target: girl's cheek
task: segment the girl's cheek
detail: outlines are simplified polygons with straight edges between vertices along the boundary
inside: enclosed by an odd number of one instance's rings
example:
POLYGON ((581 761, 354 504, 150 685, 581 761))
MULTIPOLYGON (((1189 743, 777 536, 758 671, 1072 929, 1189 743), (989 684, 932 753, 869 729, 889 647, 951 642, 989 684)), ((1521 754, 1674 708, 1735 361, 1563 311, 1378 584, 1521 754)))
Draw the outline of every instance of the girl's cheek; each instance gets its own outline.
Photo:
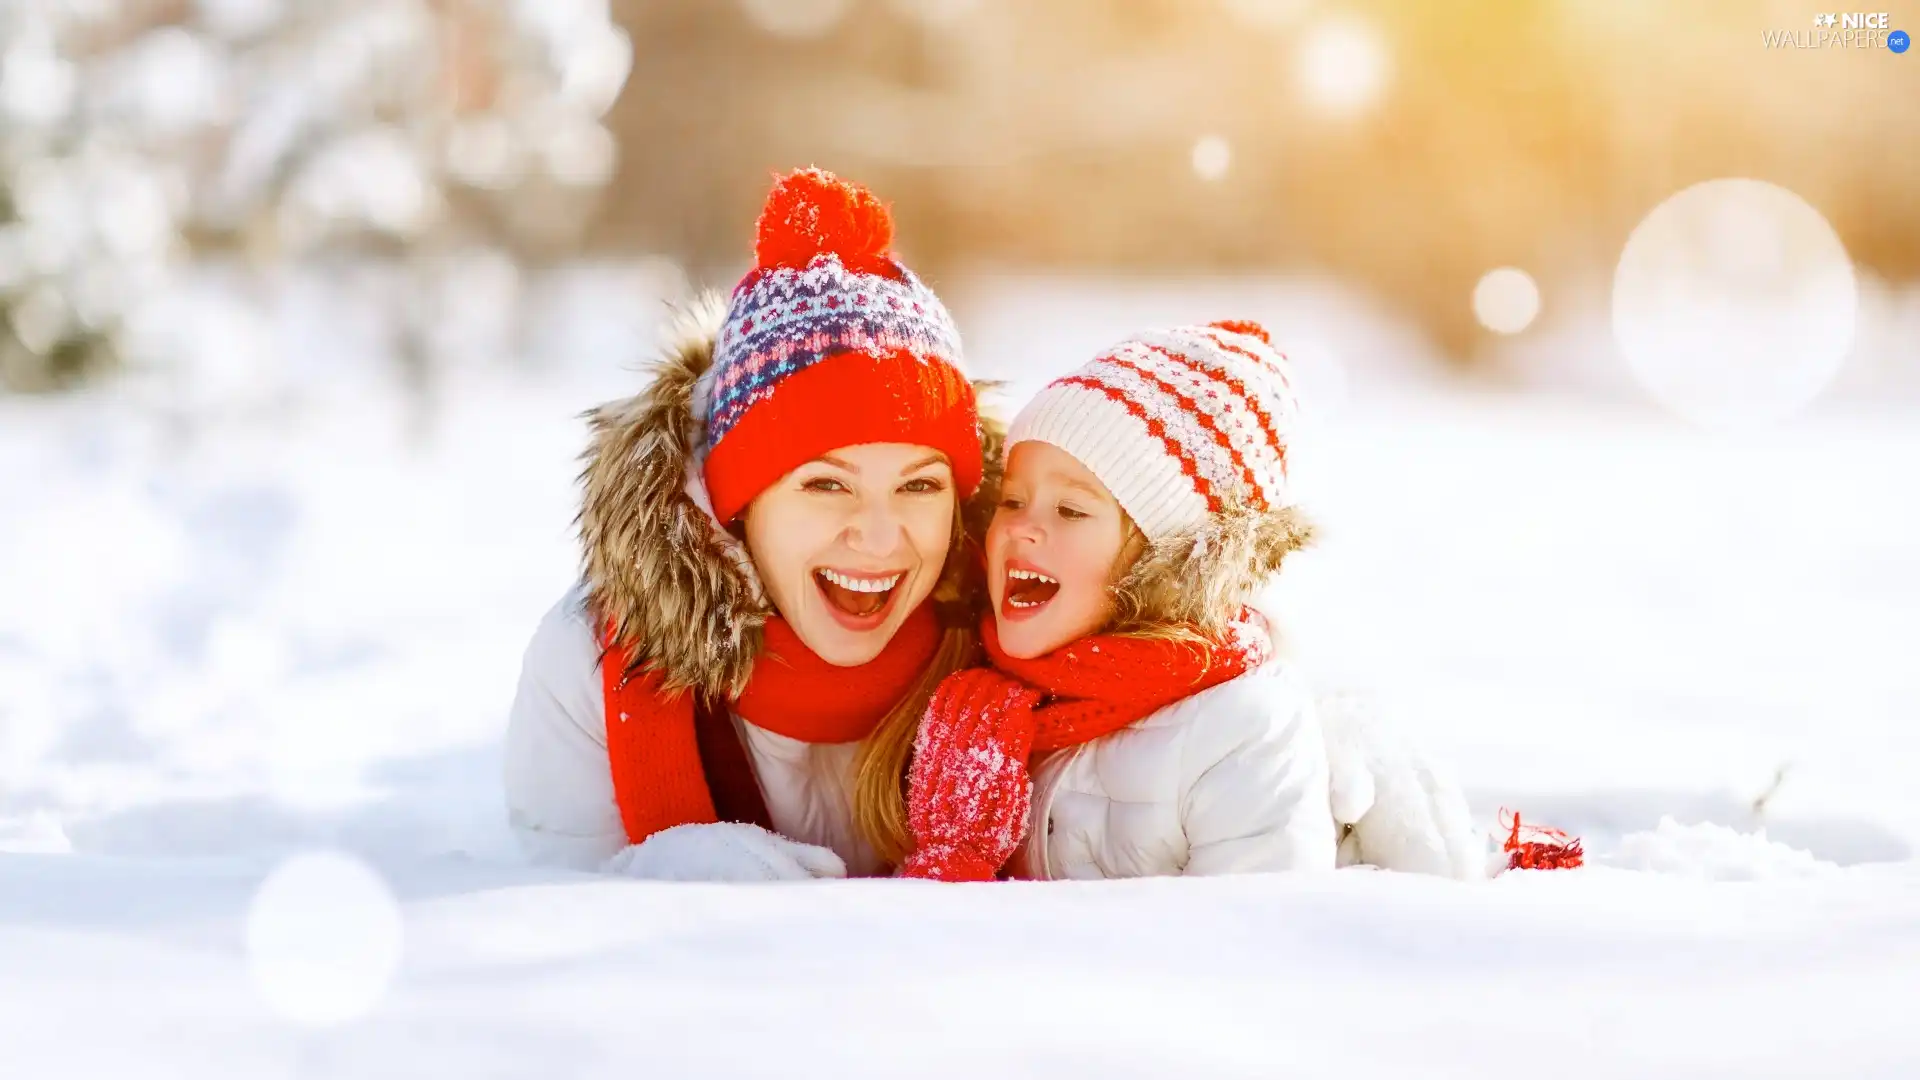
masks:
POLYGON ((1102 557, 1102 553, 1091 549, 1090 545, 1083 543, 1075 546, 1071 553, 1070 564, 1062 569, 1072 575, 1074 584, 1083 588, 1105 590, 1112 561, 1102 557))
POLYGON ((1001 551, 1006 543, 1009 527, 1008 513, 1003 510, 997 510, 991 519, 985 535, 985 545, 990 555, 1001 551))

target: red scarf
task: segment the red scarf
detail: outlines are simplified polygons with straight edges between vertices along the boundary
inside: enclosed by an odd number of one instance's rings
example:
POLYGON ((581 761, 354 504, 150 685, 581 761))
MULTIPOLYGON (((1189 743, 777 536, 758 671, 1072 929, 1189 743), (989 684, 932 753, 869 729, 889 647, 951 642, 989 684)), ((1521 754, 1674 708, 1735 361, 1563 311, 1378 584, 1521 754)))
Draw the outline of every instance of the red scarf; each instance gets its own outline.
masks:
POLYGON ((1076 746, 1126 727, 1171 704, 1242 675, 1268 660, 1272 646, 1263 620, 1249 610, 1234 620, 1225 641, 1201 643, 1144 639, 1096 633, 1035 659, 1016 659, 1002 652, 993 616, 984 618, 980 634, 993 667, 1047 694, 1049 699, 1035 710, 1036 732, 1033 748, 1036 753, 1076 746))
MULTIPOLYGON (((878 657, 859 668, 834 667, 809 650, 785 621, 775 616, 766 622, 764 647, 745 691, 732 705, 734 711, 763 729, 809 743, 845 743, 864 739, 919 679, 938 647, 941 631, 930 604, 913 611, 878 657)), ((625 679, 627 653, 610 651, 601 659, 607 739, 615 796, 629 840, 636 844, 656 832, 682 824, 715 822, 717 817, 696 741, 694 691, 683 692, 669 699, 659 691, 664 680, 656 670, 625 679)))

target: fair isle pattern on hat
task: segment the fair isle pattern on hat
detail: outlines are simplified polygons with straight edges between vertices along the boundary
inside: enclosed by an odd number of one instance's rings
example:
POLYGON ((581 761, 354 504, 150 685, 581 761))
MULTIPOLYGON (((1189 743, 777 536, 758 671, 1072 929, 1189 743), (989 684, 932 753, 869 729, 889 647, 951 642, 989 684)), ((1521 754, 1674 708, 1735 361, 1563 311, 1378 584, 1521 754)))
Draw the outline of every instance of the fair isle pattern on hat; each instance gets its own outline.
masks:
POLYGON ((943 362, 962 369, 959 333, 944 305, 905 266, 892 262, 899 279, 880 274, 850 272, 835 253, 818 254, 804 270, 782 267, 753 271, 736 287, 717 341, 715 382, 707 435, 709 448, 723 439, 750 407, 768 397, 781 380, 837 353, 854 352, 880 357, 902 350, 926 362, 943 362))
POLYGON ((777 179, 756 225, 755 266, 733 291, 706 381, 703 474, 716 518, 731 525, 760 493, 799 466, 841 447, 879 443, 926 446, 949 462, 960 497, 971 498, 984 475, 976 396, 962 366, 960 336, 942 303, 891 254, 892 220, 884 204, 869 190, 818 169, 801 169, 777 179))
POLYGON ((1150 540, 1189 528, 1230 506, 1266 511, 1289 506, 1286 447, 1299 410, 1287 362, 1256 324, 1241 322, 1177 328, 1138 335, 1049 385, 1019 414, 1008 433, 1008 448, 1024 441, 1046 441, 1074 456, 1100 479, 1150 540))

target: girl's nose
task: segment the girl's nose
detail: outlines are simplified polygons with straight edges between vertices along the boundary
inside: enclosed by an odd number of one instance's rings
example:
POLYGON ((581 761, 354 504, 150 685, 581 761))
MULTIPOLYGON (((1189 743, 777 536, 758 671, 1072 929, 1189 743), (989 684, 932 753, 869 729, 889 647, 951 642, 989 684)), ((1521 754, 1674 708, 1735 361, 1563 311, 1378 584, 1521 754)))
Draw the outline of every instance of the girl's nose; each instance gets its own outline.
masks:
POLYGON ((1030 510, 1024 508, 1011 515, 1007 525, 1007 531, 1010 539, 1032 543, 1039 543, 1043 538, 1043 533, 1034 519, 1030 510))

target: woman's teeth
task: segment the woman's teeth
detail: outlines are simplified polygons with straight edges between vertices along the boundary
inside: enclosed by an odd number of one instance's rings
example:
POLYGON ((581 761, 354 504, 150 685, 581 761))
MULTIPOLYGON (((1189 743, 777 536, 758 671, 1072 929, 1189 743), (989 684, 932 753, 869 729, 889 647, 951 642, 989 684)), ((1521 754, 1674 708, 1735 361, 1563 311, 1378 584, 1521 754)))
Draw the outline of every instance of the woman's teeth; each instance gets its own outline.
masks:
POLYGON ((873 616, 883 610, 890 601, 892 592, 905 576, 904 572, 876 578, 857 577, 830 569, 820 569, 815 572, 817 585, 829 603, 846 614, 861 618, 873 616))
POLYGON ((883 578, 856 578, 831 570, 823 569, 818 572, 824 579, 837 586, 853 592, 870 593, 884 593, 890 591, 905 576, 902 572, 883 578))

